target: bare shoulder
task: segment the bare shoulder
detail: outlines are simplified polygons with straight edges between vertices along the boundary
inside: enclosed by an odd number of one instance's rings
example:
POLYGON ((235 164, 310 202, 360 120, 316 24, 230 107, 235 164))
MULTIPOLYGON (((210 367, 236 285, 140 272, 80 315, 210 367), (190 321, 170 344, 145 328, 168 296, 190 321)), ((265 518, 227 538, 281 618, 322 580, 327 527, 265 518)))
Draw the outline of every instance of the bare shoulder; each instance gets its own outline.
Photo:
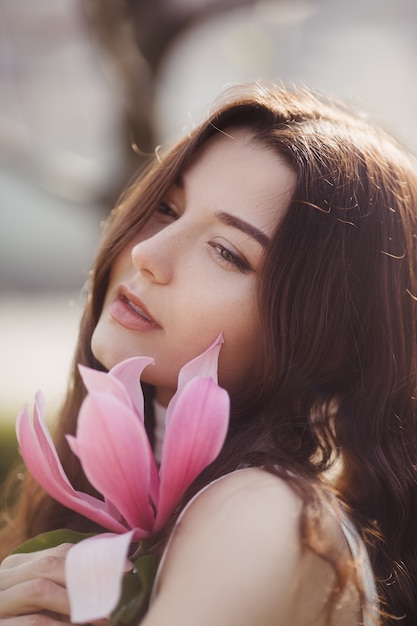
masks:
POLYGON ((300 516, 302 504, 299 498, 287 482, 272 474, 259 468, 250 468, 234 472, 211 484, 194 499, 188 508, 178 526, 178 532, 195 524, 204 524, 209 515, 211 525, 218 519, 223 524, 234 525, 238 519, 238 527, 245 528, 248 524, 252 530, 261 526, 270 527, 275 536, 278 524, 289 522, 292 529, 300 516))
POLYGON ((197 495, 186 509, 175 529, 163 563, 155 601, 144 623, 148 626, 163 624, 186 626, 197 623, 201 626, 262 626, 324 624, 318 617, 333 582, 333 574, 330 567, 303 546, 300 537, 301 500, 287 482, 261 469, 252 468, 232 473, 213 483, 197 495), (323 581, 324 586, 319 585, 320 593, 314 593, 311 604, 306 598, 312 576, 323 581))

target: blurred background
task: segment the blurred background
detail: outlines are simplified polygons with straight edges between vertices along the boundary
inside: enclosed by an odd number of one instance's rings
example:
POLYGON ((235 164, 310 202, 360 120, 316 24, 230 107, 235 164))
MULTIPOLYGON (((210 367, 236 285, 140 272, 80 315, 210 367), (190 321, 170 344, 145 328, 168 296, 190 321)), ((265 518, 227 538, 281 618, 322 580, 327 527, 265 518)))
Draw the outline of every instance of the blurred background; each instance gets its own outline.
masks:
POLYGON ((417 152, 417 92, 416 69, 417 47, 417 2, 413 0, 41 0, 0 0, 0 479, 15 454, 14 421, 18 411, 40 387, 46 395, 51 419, 64 393, 83 300, 83 288, 100 237, 100 225, 131 174, 158 145, 169 145, 201 119, 221 89, 234 83, 264 78, 310 86, 340 97, 364 110, 408 147, 417 152))

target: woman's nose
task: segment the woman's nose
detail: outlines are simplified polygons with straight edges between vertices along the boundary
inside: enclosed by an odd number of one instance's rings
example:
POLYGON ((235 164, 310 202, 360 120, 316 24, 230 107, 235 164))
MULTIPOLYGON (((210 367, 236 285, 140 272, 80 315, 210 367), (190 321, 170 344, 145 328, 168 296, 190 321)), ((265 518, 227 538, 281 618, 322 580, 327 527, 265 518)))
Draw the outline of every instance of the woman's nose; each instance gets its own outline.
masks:
POLYGON ((161 284, 165 284, 169 283, 172 277, 174 269, 174 256, 173 243, 167 235, 168 226, 165 229, 135 244, 131 251, 132 264, 137 271, 153 282, 161 284))

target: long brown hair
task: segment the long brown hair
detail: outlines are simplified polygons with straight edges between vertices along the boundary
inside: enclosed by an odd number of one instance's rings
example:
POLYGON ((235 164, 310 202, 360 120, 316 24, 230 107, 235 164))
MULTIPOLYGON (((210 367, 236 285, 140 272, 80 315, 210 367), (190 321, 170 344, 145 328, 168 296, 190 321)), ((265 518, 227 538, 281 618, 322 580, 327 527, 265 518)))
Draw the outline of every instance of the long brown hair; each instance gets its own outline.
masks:
MULTIPOLYGON (((107 224, 94 267, 74 363, 100 368, 90 349, 91 334, 99 318, 113 261, 149 217, 172 184, 208 137, 239 124, 251 130, 255 141, 271 147, 286 159, 298 177, 290 205, 266 252, 259 288, 261 318, 260 357, 254 365, 251 381, 232 398, 232 416, 229 436, 220 456, 200 478, 188 495, 210 480, 245 464, 263 465, 291 480, 306 503, 312 503, 319 476, 337 459, 343 459, 342 470, 335 486, 340 499, 350 512, 368 546, 383 608, 408 624, 417 623, 417 531, 417 303, 417 162, 380 130, 372 127, 363 117, 306 90, 292 91, 255 84, 228 93, 203 123, 148 169, 126 190, 107 224)), ((85 527, 85 522, 45 496, 33 500, 33 492, 41 493, 27 476, 20 507, 27 536, 61 526, 85 527)), ((55 436, 60 456, 75 487, 91 490, 66 446, 63 434, 73 432, 84 391, 76 368, 55 436)), ((306 540, 314 547, 314 539, 306 524, 306 540)))

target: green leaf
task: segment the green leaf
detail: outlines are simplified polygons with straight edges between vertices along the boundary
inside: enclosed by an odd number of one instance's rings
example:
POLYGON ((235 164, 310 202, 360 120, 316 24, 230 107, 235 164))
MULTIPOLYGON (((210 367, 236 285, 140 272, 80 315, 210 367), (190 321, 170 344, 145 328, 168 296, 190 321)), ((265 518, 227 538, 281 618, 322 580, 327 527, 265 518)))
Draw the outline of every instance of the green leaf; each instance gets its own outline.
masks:
POLYGON ((144 615, 148 607, 149 599, 157 568, 157 556, 150 554, 142 556, 134 562, 134 571, 126 575, 123 580, 122 594, 118 605, 111 615, 110 621, 108 626, 126 626, 131 623, 137 623, 140 618, 144 615))
POLYGON ((12 554, 36 552, 45 549, 58 546, 63 543, 70 543, 74 544, 94 535, 94 533, 81 533, 65 529, 61 529, 57 530, 51 531, 39 535, 25 542, 13 551, 12 554))

